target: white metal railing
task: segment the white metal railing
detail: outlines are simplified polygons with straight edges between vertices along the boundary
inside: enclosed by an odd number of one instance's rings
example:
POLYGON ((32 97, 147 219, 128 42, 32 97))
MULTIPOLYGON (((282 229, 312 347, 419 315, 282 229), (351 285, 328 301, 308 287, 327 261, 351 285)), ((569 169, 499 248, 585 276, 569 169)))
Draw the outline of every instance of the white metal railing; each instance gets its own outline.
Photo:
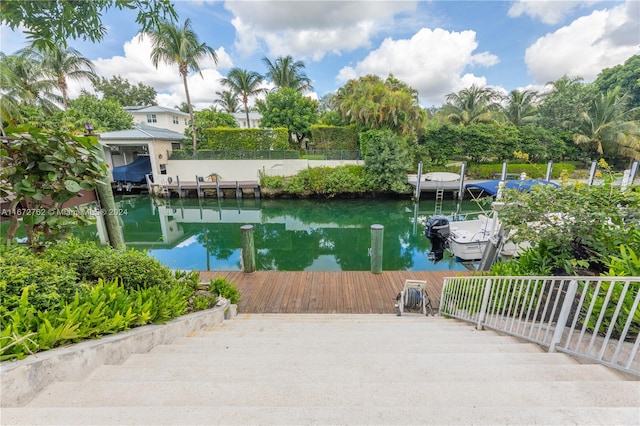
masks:
POLYGON ((557 351, 566 353, 640 376, 640 277, 566 277, 482 276, 445 278, 439 309, 441 315, 452 317, 477 324, 478 329, 488 328, 512 335, 540 344, 552 352, 557 351))

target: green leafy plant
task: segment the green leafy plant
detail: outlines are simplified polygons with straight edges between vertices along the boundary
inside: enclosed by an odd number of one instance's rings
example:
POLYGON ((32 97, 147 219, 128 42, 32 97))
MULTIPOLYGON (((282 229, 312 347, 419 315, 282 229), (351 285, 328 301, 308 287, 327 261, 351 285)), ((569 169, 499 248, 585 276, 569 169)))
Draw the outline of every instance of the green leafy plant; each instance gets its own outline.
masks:
POLYGON ((143 252, 133 250, 121 251, 109 249, 102 252, 102 254, 94 258, 91 270, 93 277, 108 280, 119 278, 125 287, 137 288, 160 287, 168 284, 172 279, 170 271, 165 267, 156 259, 149 257, 143 252))
POLYGON ((49 132, 26 126, 5 128, 7 137, 3 139, 0 154, 3 166, 0 170, 0 197, 5 198, 11 196, 11 217, 12 223, 7 233, 7 242, 14 242, 18 222, 21 218, 27 235, 27 244, 33 251, 42 251, 45 241, 51 241, 68 232, 72 226, 84 225, 90 223, 90 217, 77 209, 62 208, 62 204, 73 198, 82 190, 90 190, 95 188, 106 173, 106 168, 102 160, 101 147, 95 138, 81 137, 59 132, 49 132))
POLYGON ((228 300, 233 304, 239 304, 241 295, 239 291, 235 285, 231 283, 226 279, 222 277, 218 277, 210 280, 209 291, 218 295, 228 300))

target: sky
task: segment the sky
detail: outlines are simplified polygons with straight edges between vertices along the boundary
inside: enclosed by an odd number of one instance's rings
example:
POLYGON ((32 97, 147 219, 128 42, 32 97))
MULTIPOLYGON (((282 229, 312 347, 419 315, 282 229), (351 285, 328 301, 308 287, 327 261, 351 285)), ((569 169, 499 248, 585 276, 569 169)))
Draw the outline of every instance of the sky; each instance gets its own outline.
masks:
MULTIPOLYGON (((391 74, 418 90, 422 107, 441 106, 447 96, 473 84, 492 87, 506 93, 518 89, 543 90, 546 83, 565 76, 582 77, 584 82, 593 81, 602 70, 623 63, 632 56, 640 53, 640 1, 562 1, 550 0, 504 1, 371 1, 306 0, 302 1, 268 1, 174 0, 180 26, 188 18, 200 40, 216 50, 218 61, 207 60, 201 63, 202 73, 190 75, 188 81, 192 102, 199 109, 210 107, 223 87, 220 82, 234 66, 264 74, 266 70, 261 59, 290 55, 306 65, 305 71, 315 89, 307 95, 316 98, 334 92, 348 81, 371 73, 385 78, 391 74)), ((151 50, 150 38, 139 35, 135 21, 136 12, 112 9, 102 17, 108 33, 99 44, 73 40, 68 44, 93 62, 99 75, 108 78, 119 75, 134 84, 141 83, 155 87, 159 106, 174 107, 185 101, 183 84, 176 65, 161 65, 156 69, 148 58, 151 50)), ((27 45, 21 32, 2 27, 0 31, 0 50, 7 55, 27 45)), ((90 88, 89 82, 70 82, 71 96, 77 96, 83 87, 90 88)))

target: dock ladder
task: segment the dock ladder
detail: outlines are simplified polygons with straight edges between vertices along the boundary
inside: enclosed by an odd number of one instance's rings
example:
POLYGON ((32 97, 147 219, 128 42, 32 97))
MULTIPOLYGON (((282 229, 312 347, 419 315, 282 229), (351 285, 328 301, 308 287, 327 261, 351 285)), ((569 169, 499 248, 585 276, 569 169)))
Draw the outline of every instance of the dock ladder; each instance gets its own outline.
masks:
POLYGON ((442 207, 444 195, 444 182, 438 179, 436 187, 435 202, 435 209, 434 214, 438 215, 442 214, 442 207))

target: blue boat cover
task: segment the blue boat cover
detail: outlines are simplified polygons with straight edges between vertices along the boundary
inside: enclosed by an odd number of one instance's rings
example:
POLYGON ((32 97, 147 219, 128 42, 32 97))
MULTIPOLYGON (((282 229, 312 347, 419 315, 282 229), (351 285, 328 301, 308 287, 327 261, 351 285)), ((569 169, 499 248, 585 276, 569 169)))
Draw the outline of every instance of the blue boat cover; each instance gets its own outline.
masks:
POLYGON ((133 162, 123 166, 113 167, 112 173, 114 181, 119 181, 137 183, 145 183, 145 174, 150 174, 152 170, 151 164, 149 155, 138 158, 133 162))
MULTIPOLYGON (((558 187, 559 185, 550 181, 540 180, 506 180, 503 188, 510 189, 515 189, 522 192, 530 190, 533 186, 540 185, 551 185, 558 187)), ((493 196, 497 194, 500 180, 491 180, 477 183, 470 183, 465 185, 465 189, 479 189, 484 191, 493 196)))

